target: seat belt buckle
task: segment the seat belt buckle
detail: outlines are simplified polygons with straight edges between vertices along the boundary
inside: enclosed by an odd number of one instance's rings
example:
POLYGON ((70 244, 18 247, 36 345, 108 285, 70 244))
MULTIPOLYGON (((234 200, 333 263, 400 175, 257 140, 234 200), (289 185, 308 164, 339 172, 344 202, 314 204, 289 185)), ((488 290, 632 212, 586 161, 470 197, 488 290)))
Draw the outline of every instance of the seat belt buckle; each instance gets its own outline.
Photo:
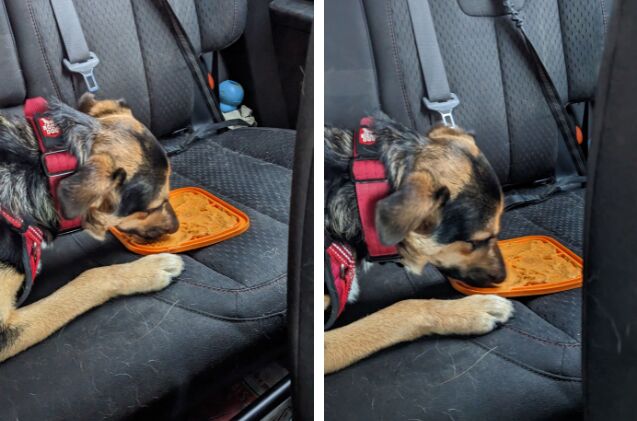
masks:
POLYGON ((89 52, 89 58, 85 61, 74 63, 70 62, 68 59, 64 58, 63 62, 66 68, 71 72, 78 73, 82 75, 89 92, 93 93, 99 90, 99 87, 94 75, 94 71, 95 67, 100 63, 99 59, 94 52, 89 52))
POLYGON ((454 108, 459 105, 460 102, 456 94, 450 92, 450 99, 443 101, 430 101, 427 97, 423 97, 423 102, 426 108, 432 111, 436 112, 440 115, 442 123, 446 126, 451 127, 456 127, 455 121, 452 113, 454 108))

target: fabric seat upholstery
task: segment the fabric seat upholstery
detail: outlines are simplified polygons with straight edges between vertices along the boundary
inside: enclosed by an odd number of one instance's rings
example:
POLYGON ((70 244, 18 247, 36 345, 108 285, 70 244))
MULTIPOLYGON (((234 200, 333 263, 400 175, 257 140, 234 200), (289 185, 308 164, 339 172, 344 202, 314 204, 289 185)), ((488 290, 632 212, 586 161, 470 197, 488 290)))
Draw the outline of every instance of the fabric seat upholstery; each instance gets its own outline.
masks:
MULTIPOLYGON (((556 294, 515 300, 515 317, 502 327, 482 337, 431 337, 395 346, 325 379, 325 419, 518 419, 529 420, 578 418, 582 407, 581 380, 581 289, 556 294)), ((547 187, 523 187, 537 181, 555 176, 562 141, 512 24, 495 1, 460 1, 454 2, 429 2, 452 92, 458 95, 462 104, 453 112, 457 123, 475 133, 476 141, 493 166, 507 192, 540 192, 547 187)), ((406 1, 366 1, 356 2, 329 1, 326 5, 326 22, 333 18, 337 22, 326 35, 326 123, 354 130, 361 116, 379 109, 408 126, 425 133, 436 120, 422 108, 422 97, 426 95, 406 1)), ((608 1, 517 1, 527 29, 535 41, 564 100, 576 102, 592 99, 610 5, 608 1)), ((410 298, 456 298, 461 297, 435 269, 428 267, 421 276, 411 275, 393 264, 377 265, 362 277, 360 301, 348 307, 340 324, 346 324, 400 300, 410 298)), ((581 256, 582 244, 584 189, 559 194, 542 203, 509 211, 503 215, 501 238, 540 234, 552 236, 581 256)))
MULTIPOLYGON (((115 299, 71 322, 52 337, 2 364, 0 378, 0 419, 115 419, 138 415, 162 403, 166 414, 179 414, 185 403, 194 403, 213 388, 221 391, 252 369, 277 356, 284 346, 289 201, 295 131, 265 128, 243 128, 200 140, 187 151, 172 157, 171 187, 196 186, 206 189, 249 215, 250 227, 244 234, 212 246, 184 254, 185 271, 172 285, 159 293, 115 299)), ((195 88, 189 71, 170 32, 168 21, 150 0, 128 2, 94 0, 75 3, 89 46, 102 60, 95 72, 104 98, 125 98, 137 118, 146 124, 160 140, 189 125, 194 106, 195 88)), ((5 0, 22 68, 16 76, 25 78, 26 96, 57 96, 71 104, 83 93, 83 85, 61 68, 62 49, 49 2, 5 0)), ((30 303, 49 294, 89 268, 139 259, 110 235, 101 243, 82 232, 59 237, 43 257, 44 272, 37 280, 30 303)), ((244 31, 246 0, 179 1, 179 14, 198 51, 220 50, 235 41, 244 31)), ((6 104, 2 107, 17 107, 24 98, 6 104)))

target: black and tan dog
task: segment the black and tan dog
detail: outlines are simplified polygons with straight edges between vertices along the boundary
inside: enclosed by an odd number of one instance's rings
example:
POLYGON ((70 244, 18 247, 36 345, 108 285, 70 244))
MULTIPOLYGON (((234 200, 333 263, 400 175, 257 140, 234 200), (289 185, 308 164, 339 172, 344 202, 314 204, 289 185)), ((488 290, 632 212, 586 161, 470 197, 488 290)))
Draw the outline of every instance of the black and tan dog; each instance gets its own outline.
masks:
MULTIPOLYGON (((506 275, 504 264, 496 239, 500 229, 500 220, 503 209, 503 195, 495 173, 476 145, 472 136, 462 130, 439 126, 423 136, 385 117, 376 117, 373 128, 393 193, 376 203, 376 225, 381 241, 386 244, 397 244, 401 262, 409 271, 420 273, 426 264, 432 264, 444 274, 476 286, 488 286, 503 281, 506 275)), ((339 370, 391 345, 432 334, 484 334, 509 319, 513 311, 511 302, 498 296, 468 296, 457 300, 410 300, 402 301, 350 324, 325 333, 325 373, 339 370)), ((356 252, 357 274, 363 270, 364 247, 354 185, 351 180, 349 168, 352 155, 352 132, 326 127, 324 131, 326 188, 325 231, 332 239, 349 244, 356 252)), ((326 296, 325 309, 330 305, 326 296)))
MULTIPOLYGON (((87 93, 79 101, 79 111, 55 101, 50 102, 50 116, 63 132, 64 140, 79 162, 78 171, 59 183, 58 194, 64 218, 81 217, 83 227, 96 238, 103 239, 108 228, 116 226, 142 241, 148 241, 176 231, 178 227, 176 216, 168 201, 170 167, 168 159, 161 146, 147 128, 136 119, 123 101, 99 101, 87 93)), ((39 301, 20 308, 15 308, 16 295, 24 280, 21 237, 4 222, 0 222, 0 362, 41 341, 79 315, 117 296, 148 292, 165 288, 183 269, 182 259, 176 255, 162 254, 145 257, 133 262, 88 270, 51 295, 39 301)), ((0 206, 14 215, 34 221, 49 237, 56 232, 59 222, 41 163, 37 141, 28 123, 22 118, 0 116, 0 206)))

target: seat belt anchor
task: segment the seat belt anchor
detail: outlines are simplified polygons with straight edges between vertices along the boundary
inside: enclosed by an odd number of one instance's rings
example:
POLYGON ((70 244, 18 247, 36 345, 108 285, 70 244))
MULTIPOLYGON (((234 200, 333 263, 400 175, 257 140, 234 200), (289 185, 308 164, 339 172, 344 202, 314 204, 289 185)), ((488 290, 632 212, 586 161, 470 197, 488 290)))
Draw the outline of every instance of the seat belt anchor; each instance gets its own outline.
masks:
POLYGON ((93 93, 99 90, 99 87, 94 75, 94 69, 100 62, 98 58, 94 52, 89 52, 89 58, 85 61, 74 63, 70 62, 68 59, 64 58, 63 62, 66 68, 71 72, 78 73, 82 75, 89 92, 93 93))
POLYGON ((456 94, 450 92, 450 98, 446 100, 442 101, 430 101, 427 97, 423 97, 423 102, 426 108, 430 110, 436 112, 440 115, 442 123, 446 126, 451 127, 456 127, 455 121, 452 113, 454 108, 458 106, 460 102, 456 94))

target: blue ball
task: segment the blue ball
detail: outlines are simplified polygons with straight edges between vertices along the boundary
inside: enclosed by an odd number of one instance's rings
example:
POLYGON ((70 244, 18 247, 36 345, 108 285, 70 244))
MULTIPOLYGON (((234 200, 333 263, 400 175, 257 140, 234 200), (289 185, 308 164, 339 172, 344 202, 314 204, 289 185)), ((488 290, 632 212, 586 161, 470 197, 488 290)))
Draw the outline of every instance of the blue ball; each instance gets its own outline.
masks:
POLYGON ((228 105, 230 104, 220 103, 220 108, 222 113, 227 113, 236 110, 237 108, 236 106, 228 105))
POLYGON ((235 108, 239 106, 242 102, 244 97, 244 91, 241 85, 233 80, 227 80, 222 82, 219 86, 220 98, 220 102, 234 107, 235 108))

